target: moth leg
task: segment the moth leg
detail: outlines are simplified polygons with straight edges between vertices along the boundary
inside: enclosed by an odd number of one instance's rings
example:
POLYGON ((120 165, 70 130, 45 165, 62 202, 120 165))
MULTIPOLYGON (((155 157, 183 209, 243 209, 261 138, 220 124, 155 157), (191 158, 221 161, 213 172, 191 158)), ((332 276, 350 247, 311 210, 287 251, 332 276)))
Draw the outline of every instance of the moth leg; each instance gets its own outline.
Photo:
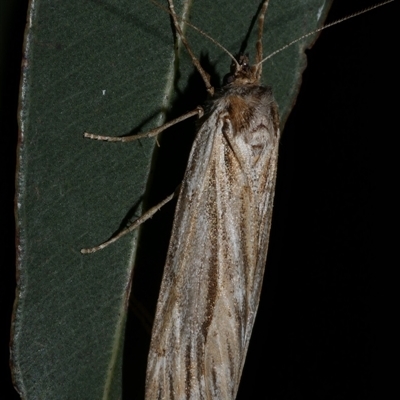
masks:
POLYGON ((91 248, 87 248, 81 249, 81 254, 88 254, 96 252, 103 249, 109 245, 113 243, 122 237, 131 232, 142 224, 147 220, 152 217, 155 213, 167 203, 173 199, 173 198, 178 196, 180 191, 181 185, 179 185, 174 192, 162 201, 156 205, 151 208, 147 211, 130 225, 119 233, 108 240, 97 246, 91 248))
POLYGON ((260 13, 258 21, 258 37, 256 45, 256 56, 257 76, 257 80, 260 81, 262 72, 262 63, 261 63, 263 56, 262 39, 263 35, 264 21, 269 2, 269 0, 265 0, 260 11, 260 13))
POLYGON ((159 127, 144 133, 131 136, 117 137, 98 135, 85 132, 83 136, 90 139, 103 141, 116 142, 129 142, 143 138, 153 137, 157 135, 166 129, 184 120, 196 115, 200 118, 204 115, 204 111, 202 107, 198 106, 193 110, 177 118, 170 121, 159 127))
POLYGON ((214 94, 214 88, 210 82, 210 77, 208 73, 202 68, 199 61, 194 54, 191 49, 185 37, 179 24, 178 19, 176 13, 174 9, 174 5, 172 0, 168 0, 168 2, 174 26, 180 38, 191 58, 194 65, 200 74, 206 86, 206 89, 212 97, 214 94))

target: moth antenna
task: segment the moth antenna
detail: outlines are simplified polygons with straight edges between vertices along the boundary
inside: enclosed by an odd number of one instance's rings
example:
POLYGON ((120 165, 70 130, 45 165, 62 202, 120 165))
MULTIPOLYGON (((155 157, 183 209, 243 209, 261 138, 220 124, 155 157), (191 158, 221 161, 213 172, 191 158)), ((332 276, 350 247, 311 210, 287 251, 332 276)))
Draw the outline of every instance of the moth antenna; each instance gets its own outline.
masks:
POLYGON ((192 24, 186 21, 185 23, 190 27, 195 30, 197 31, 208 39, 213 43, 224 51, 237 65, 238 67, 239 65, 239 64, 236 59, 224 46, 219 43, 206 33, 192 24))
POLYGON ((395 0, 388 0, 383 2, 354 13, 325 25, 322 27, 312 31, 292 41, 279 49, 276 50, 260 61, 256 64, 256 68, 257 67, 267 60, 291 46, 307 37, 326 29, 338 24, 355 17, 385 5, 394 1, 395 0))
MULTIPOLYGON (((203 31, 199 28, 187 21, 184 21, 185 24, 198 32, 205 37, 214 44, 225 52, 236 64, 239 68, 239 65, 235 57, 222 45, 205 32, 203 31)), ((150 0, 152 3, 161 9, 165 12, 169 14, 174 18, 174 16, 172 12, 154 0, 150 0)), ((175 19, 176 17, 177 21, 180 21, 184 20, 182 18, 178 18, 175 13, 175 19)), ((269 0, 267 0, 268 3, 269 0)), ((182 35, 183 37, 183 32, 182 35)))
POLYGON ((260 80, 262 73, 262 63, 263 49, 262 42, 263 32, 265 17, 269 3, 269 0, 265 0, 260 11, 260 15, 258 21, 258 37, 256 45, 256 64, 257 70, 256 75, 257 81, 261 81, 260 80))

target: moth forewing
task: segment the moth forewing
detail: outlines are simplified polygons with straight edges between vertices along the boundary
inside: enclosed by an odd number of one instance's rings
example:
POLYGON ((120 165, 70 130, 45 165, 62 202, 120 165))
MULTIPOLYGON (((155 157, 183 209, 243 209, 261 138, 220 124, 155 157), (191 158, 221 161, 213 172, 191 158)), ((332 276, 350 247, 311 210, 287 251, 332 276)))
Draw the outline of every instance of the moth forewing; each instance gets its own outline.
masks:
POLYGON ((146 385, 146 398, 186 398, 191 399, 208 398, 223 399, 235 398, 254 320, 257 309, 266 257, 276 172, 279 125, 277 110, 270 89, 256 85, 244 86, 233 85, 222 92, 213 102, 194 141, 177 206, 151 340, 146 385))

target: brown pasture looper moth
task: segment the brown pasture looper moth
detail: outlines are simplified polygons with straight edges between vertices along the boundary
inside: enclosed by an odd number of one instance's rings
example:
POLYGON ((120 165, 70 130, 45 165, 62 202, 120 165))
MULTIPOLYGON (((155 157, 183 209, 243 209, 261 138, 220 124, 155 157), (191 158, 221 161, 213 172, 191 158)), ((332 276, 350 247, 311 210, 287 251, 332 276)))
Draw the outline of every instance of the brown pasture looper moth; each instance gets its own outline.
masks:
MULTIPOLYGON (((279 136, 278 115, 270 90, 259 85, 261 63, 251 68, 246 57, 242 57, 235 65, 230 82, 214 100, 204 117, 193 147, 179 197, 172 236, 157 310, 149 359, 147 383, 147 398, 234 398, 236 393, 258 302, 267 249, 274 187, 279 136)), ((201 109, 190 115, 201 114, 201 109)), ((258 50, 258 62, 262 58, 258 50)))
MULTIPOLYGON (((280 132, 278 110, 270 88, 260 86, 262 50, 261 39, 265 12, 269 3, 265 0, 259 21, 259 40, 257 44, 257 65, 250 67, 248 57, 243 55, 233 62, 227 85, 215 97, 205 112, 200 108, 195 112, 201 116, 201 125, 192 148, 186 172, 180 190, 169 249, 153 327, 146 382, 146 399, 168 398, 235 398, 258 305, 267 252, 272 213, 280 132)), ((177 31, 181 34, 171 1, 170 9, 177 31)))
MULTIPOLYGON (((224 89, 214 97, 210 107, 206 112, 192 148, 176 209, 174 223, 153 327, 146 379, 146 399, 169 398, 186 399, 235 399, 257 309, 266 259, 273 202, 280 132, 278 111, 270 88, 260 86, 261 64, 250 66, 245 55, 233 64, 233 70, 224 89)), ((263 17, 268 4, 266 0, 260 19, 260 32, 263 25, 263 17)), ((258 46, 257 62, 261 61, 261 42, 258 46)))

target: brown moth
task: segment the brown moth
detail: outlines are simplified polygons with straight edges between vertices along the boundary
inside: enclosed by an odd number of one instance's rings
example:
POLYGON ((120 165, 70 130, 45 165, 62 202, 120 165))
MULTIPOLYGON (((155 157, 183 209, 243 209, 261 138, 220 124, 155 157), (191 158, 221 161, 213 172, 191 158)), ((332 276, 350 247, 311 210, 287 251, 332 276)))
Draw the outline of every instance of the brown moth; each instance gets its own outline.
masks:
MULTIPOLYGON (((178 120, 197 114, 201 117, 199 129, 191 151, 185 175, 180 188, 170 243, 156 311, 148 360, 146 384, 146 399, 235 399, 258 306, 266 260, 271 222, 280 133, 278 108, 269 87, 260 86, 262 51, 261 39, 265 14, 269 1, 265 0, 259 18, 259 36, 257 44, 257 62, 255 66, 249 65, 248 57, 243 55, 233 62, 227 85, 214 97, 206 110, 199 108, 178 120)), ((168 2, 175 27, 183 42, 187 45, 175 14, 172 0, 168 2)), ((208 91, 213 94, 209 79, 196 60, 195 64, 205 80, 208 91)), ((96 251, 108 245, 110 241, 95 248, 81 251, 85 253, 96 251)), ((90 134, 84 136, 94 139, 115 140, 90 134)))
MULTIPOLYGON (((212 99, 208 107, 197 109, 150 132, 133 138, 153 136, 170 126, 194 115, 200 115, 200 126, 193 144, 183 182, 177 191, 179 195, 169 247, 155 317, 148 360, 146 383, 146 399, 232 399, 236 397, 259 301, 267 254, 272 214, 280 134, 278 109, 270 88, 260 85, 262 62, 262 31, 269 0, 265 0, 260 12, 256 62, 252 67, 246 55, 233 61, 228 83, 215 96, 209 79, 188 47, 174 10, 173 1, 169 0, 170 13, 176 30, 205 82, 212 99)), ((101 249, 133 229, 158 210, 158 204, 134 224, 111 240, 95 248, 82 250, 86 254, 101 249)), ((105 137, 86 133, 86 137, 99 140, 126 141, 131 139, 105 137)), ((172 199, 172 194, 163 204, 172 199)))
MULTIPOLYGON (((152 334, 146 378, 146 399, 234 399, 237 392, 259 300, 266 260, 272 213, 280 133, 278 109, 270 88, 260 86, 261 64, 250 66, 245 55, 233 64, 229 83, 214 97, 210 106, 205 112, 190 154, 177 205, 152 334)), ((268 1, 265 1, 259 22, 261 32, 268 1)), ((261 47, 258 43, 257 62, 262 60, 261 47)))

